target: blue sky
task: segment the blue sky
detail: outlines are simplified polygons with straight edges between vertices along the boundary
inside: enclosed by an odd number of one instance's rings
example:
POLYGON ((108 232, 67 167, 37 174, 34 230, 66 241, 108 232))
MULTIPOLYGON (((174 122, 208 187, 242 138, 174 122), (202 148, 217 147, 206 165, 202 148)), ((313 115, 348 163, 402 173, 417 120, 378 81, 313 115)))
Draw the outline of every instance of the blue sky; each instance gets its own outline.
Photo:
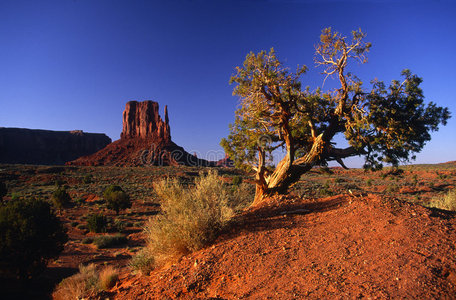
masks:
MULTIPOLYGON (((236 66, 241 65, 247 53, 274 47, 282 61, 293 69, 299 64, 305 64, 311 69, 303 78, 303 84, 315 88, 322 83, 323 77, 313 63, 314 48, 322 29, 329 26, 345 35, 360 27, 368 34, 367 40, 373 43, 368 64, 353 67, 353 71, 366 82, 376 77, 387 82, 398 78, 402 69, 409 68, 424 79, 423 88, 426 99, 448 107, 455 116, 456 61, 454 57, 456 46, 456 4, 451 1, 392 1, 387 0, 319 1, 314 0, 278 1, 165 0, 161 1, 129 0, 64 0, 46 1, 0 0, 0 126, 58 130, 82 129, 87 132, 104 132, 114 140, 120 138, 122 112, 128 100, 153 100, 159 102, 162 115, 164 105, 168 105, 172 137, 175 142, 190 151, 196 151, 203 156, 210 151, 221 151, 220 139, 228 135, 228 124, 232 122, 238 99, 232 96, 232 88, 228 81, 236 66)), ((456 117, 452 117, 447 126, 433 134, 433 139, 417 157, 416 163, 434 163, 456 160, 456 117)), ((348 163, 353 166, 360 166, 360 160, 354 159, 348 163)))

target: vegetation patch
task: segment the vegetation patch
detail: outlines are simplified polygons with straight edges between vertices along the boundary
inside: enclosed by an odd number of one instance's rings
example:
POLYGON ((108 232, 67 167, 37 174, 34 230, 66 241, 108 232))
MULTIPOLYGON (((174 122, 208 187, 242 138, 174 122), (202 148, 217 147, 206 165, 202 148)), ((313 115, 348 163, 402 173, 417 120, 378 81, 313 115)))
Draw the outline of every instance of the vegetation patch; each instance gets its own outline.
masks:
POLYGON ((104 191, 103 196, 106 202, 108 208, 113 210, 118 214, 120 210, 126 209, 131 207, 132 204, 130 199, 128 195, 124 192, 120 186, 116 185, 111 185, 104 191))
POLYGON ((92 243, 96 245, 98 249, 108 248, 117 246, 125 244, 129 241, 128 240, 125 235, 117 234, 115 235, 106 235, 98 236, 93 239, 92 243))
POLYGON ((451 190, 447 193, 443 195, 438 196, 432 199, 427 205, 429 207, 435 208, 452 211, 456 211, 456 189, 452 189, 454 190, 451 190))
POLYGON ((108 221, 107 217, 102 214, 95 213, 97 214, 92 214, 88 216, 87 221, 87 227, 89 231, 97 233, 106 232, 107 228, 108 221))
POLYGON ((61 209, 69 204, 71 200, 71 198, 70 196, 64 187, 60 186, 58 186, 58 187, 53 193, 51 197, 51 200, 53 204, 56 208, 61 209))
POLYGON ((26 279, 33 277, 45 269, 46 265, 49 260, 58 256, 63 249, 64 245, 67 240, 67 236, 63 225, 53 212, 47 202, 43 200, 33 199, 20 199, 0 205, 0 277, 26 279))
POLYGON ((114 286, 118 279, 118 272, 115 268, 108 266, 99 271, 96 270, 96 266, 93 264, 86 266, 80 265, 79 269, 79 273, 65 279, 57 286, 52 295, 53 299, 57 300, 80 299, 84 299, 94 293, 105 290, 108 290, 114 286))
MULTIPOLYGON (((147 252, 154 259, 147 259, 143 257, 137 260, 152 262, 157 265, 173 257, 177 257, 184 254, 201 249, 212 242, 234 214, 234 209, 230 203, 238 203, 233 198, 240 195, 232 192, 230 188, 224 184, 215 171, 209 171, 208 175, 202 175, 195 179, 194 186, 185 187, 176 179, 166 179, 155 184, 155 190, 162 201, 162 213, 154 219, 150 219, 145 228, 147 246, 147 252)), ((141 255, 145 255, 144 251, 141 255)))

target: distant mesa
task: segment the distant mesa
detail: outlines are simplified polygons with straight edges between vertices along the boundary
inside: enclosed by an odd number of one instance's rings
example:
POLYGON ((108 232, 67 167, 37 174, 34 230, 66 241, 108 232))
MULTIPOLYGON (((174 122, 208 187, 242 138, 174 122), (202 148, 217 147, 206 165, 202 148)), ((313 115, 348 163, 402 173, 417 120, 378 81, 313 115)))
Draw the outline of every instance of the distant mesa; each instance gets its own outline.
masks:
POLYGON ((0 163, 9 164, 28 164, 51 165, 61 165, 82 156, 91 154, 103 148, 111 142, 110 138, 104 134, 96 133, 86 133, 81 130, 67 131, 58 131, 16 128, 10 128, 0 127, 0 163))
POLYGON ((173 165, 208 166, 215 166, 217 162, 211 162, 197 157, 187 152, 181 147, 172 142, 168 114, 167 106, 165 106, 164 113, 164 121, 159 114, 159 106, 157 102, 148 100, 143 102, 133 101, 127 102, 123 115, 123 122, 121 138, 95 153, 78 159, 67 164, 72 165, 90 165, 94 166, 101 165, 129 166, 160 165, 164 166, 173 165))

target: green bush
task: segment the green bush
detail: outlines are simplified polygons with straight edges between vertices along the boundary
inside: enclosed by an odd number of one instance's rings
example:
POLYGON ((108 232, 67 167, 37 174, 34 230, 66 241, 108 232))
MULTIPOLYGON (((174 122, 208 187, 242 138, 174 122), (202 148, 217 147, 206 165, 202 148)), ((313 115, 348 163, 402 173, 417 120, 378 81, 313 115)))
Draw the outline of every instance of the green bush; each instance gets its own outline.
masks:
POLYGON ((144 275, 148 275, 154 268, 155 262, 154 256, 150 253, 149 253, 147 248, 142 248, 135 256, 134 255, 130 261, 129 266, 135 270, 140 272, 144 275))
POLYGON ((130 208, 132 204, 128 195, 124 192, 120 186, 115 185, 111 185, 104 191, 103 196, 107 204, 108 208, 113 210, 118 214, 120 210, 130 208))
POLYGON ((21 199, 0 205, 0 277, 26 279, 31 278, 45 269, 47 261, 58 256, 67 240, 67 236, 64 228, 61 222, 52 211, 49 204, 43 200, 29 199, 21 199))
POLYGON ((69 195, 64 187, 59 186, 53 193, 51 197, 51 200, 53 204, 56 208, 60 209, 66 206, 70 203, 71 199, 70 195, 69 195))
POLYGON ((120 245, 125 244, 129 241, 128 240, 125 236, 120 234, 115 234, 117 235, 108 235, 98 236, 93 239, 93 244, 95 244, 96 245, 98 249, 108 248, 120 245))
POLYGON ((102 214, 92 214, 88 216, 87 221, 87 228, 92 232, 98 233, 102 232, 106 232, 108 221, 107 217, 102 214))

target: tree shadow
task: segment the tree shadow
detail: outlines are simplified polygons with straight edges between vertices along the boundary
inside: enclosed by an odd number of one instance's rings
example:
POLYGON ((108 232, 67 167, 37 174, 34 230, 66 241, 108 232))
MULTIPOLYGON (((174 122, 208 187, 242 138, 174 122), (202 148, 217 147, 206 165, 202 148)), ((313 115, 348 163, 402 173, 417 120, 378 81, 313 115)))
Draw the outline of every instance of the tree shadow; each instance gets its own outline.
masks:
POLYGON ((64 279, 78 272, 78 269, 66 267, 53 267, 51 268, 47 268, 39 277, 26 281, 22 281, 3 278, 0 282, 0 287, 2 292, 1 299, 51 299, 52 292, 55 286, 64 279))
POLYGON ((345 196, 336 196, 329 199, 316 202, 302 203, 286 203, 282 205, 261 207, 249 210, 236 217, 225 232, 228 239, 236 236, 244 232, 255 232, 285 228, 293 228, 297 226, 296 223, 291 221, 290 217, 294 215, 302 215, 311 214, 329 211, 336 209, 340 207, 350 200, 345 196))

